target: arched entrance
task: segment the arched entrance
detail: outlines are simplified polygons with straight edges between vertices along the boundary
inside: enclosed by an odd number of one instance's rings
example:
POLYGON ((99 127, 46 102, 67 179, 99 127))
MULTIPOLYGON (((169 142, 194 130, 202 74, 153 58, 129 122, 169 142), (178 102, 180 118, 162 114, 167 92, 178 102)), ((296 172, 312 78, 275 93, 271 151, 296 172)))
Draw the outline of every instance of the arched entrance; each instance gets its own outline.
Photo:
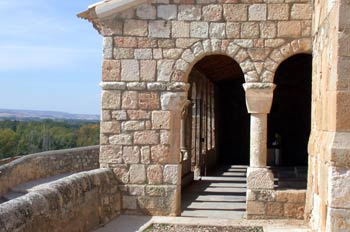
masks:
POLYGON ((246 167, 249 163, 249 145, 250 141, 249 134, 249 115, 246 108, 245 93, 243 88, 244 76, 240 67, 232 58, 222 55, 213 55, 205 57, 196 63, 189 74, 190 89, 188 106, 183 113, 181 148, 182 152, 182 183, 184 187, 182 206, 186 216, 205 216, 210 212, 214 212, 219 217, 227 217, 228 212, 233 218, 241 217, 245 209, 245 183, 246 167), (186 188, 189 183, 193 184, 186 188))
POLYGON ((280 177, 287 179, 286 183, 287 187, 306 187, 306 179, 308 156, 307 147, 309 138, 311 121, 311 94, 312 56, 308 54, 298 54, 289 58, 282 63, 277 70, 275 75, 274 82, 276 85, 271 111, 269 115, 268 130, 269 164, 272 166, 278 166, 284 168, 279 168, 280 172, 280 177), (296 186, 287 186, 292 183, 287 183, 291 177, 297 177, 296 186))

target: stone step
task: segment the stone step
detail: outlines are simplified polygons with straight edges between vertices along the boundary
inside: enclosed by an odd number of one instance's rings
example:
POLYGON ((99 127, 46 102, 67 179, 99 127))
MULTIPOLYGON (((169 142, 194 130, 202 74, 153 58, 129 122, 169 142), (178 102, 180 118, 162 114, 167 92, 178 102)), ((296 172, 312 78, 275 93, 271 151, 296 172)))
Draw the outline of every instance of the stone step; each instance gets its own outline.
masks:
POLYGON ((196 217, 211 218, 230 219, 242 219, 244 216, 245 212, 243 211, 222 210, 186 210, 181 213, 182 218, 183 217, 196 217))
POLYGON ((193 195, 189 194, 182 194, 183 202, 193 201, 197 201, 216 202, 228 202, 226 203, 233 202, 245 202, 246 200, 246 196, 232 195, 201 195, 193 197, 193 195))
POLYGON ((225 202, 202 202, 194 201, 196 202, 191 202, 190 204, 186 206, 186 210, 197 210, 201 209, 206 210, 241 210, 245 211, 246 207, 246 203, 244 202, 235 202, 233 205, 231 201, 230 204, 229 204, 225 202))

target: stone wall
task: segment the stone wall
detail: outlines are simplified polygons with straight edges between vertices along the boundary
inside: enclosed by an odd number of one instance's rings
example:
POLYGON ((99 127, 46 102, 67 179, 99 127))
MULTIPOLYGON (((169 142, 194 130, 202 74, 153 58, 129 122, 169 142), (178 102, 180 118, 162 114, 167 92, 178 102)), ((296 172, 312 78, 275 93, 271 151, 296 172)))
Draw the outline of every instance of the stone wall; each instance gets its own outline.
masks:
POLYGON ((311 4, 307 0, 252 1, 192 0, 158 0, 129 9, 104 19, 98 18, 94 7, 79 15, 89 20, 104 38, 102 74, 102 109, 100 162, 102 167, 112 168, 118 178, 123 194, 123 207, 126 212, 166 215, 179 215, 181 207, 180 199, 181 189, 180 130, 181 110, 187 99, 188 83, 188 75, 196 62, 205 56, 216 54, 227 55, 239 63, 244 74, 246 82, 273 82, 274 72, 282 61, 297 53, 311 53, 311 4))
POLYGON ((95 169, 99 167, 99 146, 89 146, 91 147, 86 147, 62 150, 44 152, 40 153, 27 155, 20 158, 7 164, 0 166, 0 196, 8 192, 12 187, 29 181, 47 177, 65 173, 75 173, 77 172, 95 169))
POLYGON ((304 215, 305 201, 306 190, 248 190, 247 197, 247 205, 248 219, 285 219, 289 218, 296 219, 304 219, 304 215))
POLYGON ((61 232, 68 231, 73 232, 90 231, 108 222, 119 215, 121 201, 116 179, 112 171, 107 169, 99 169, 86 172, 82 172, 39 187, 22 197, 0 204, 0 232, 14 231, 21 232, 61 232))
POLYGON ((309 171, 306 215, 310 220, 314 229, 318 231, 350 231, 350 116, 350 79, 349 75, 350 59, 350 2, 346 0, 332 1, 321 0, 315 2, 313 18, 314 51, 313 74, 312 113, 312 128, 309 146, 309 171))

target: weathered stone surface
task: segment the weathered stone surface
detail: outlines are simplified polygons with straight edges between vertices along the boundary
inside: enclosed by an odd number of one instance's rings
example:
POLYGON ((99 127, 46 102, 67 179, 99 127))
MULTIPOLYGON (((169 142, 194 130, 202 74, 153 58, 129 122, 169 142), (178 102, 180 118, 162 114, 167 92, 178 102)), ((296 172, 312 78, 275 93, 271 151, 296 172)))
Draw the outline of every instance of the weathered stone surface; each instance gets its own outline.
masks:
POLYGON ((256 215, 264 215, 266 210, 266 206, 264 202, 252 201, 247 201, 247 212, 249 212, 249 214, 256 215))
POLYGON ((140 77, 139 76, 139 62, 135 60, 122 60, 121 63, 122 68, 121 75, 121 80, 124 81, 139 81, 140 77))
POLYGON ((191 22, 190 27, 190 36, 194 38, 207 38, 208 36, 208 29, 209 27, 207 22, 191 22))
POLYGON ((160 103, 159 94, 155 92, 148 92, 146 93, 140 93, 139 96, 139 108, 142 109, 147 109, 151 110, 152 109, 159 109, 160 105, 160 103))
POLYGON ((144 59, 142 60, 152 59, 152 49, 135 49, 134 52, 134 58, 137 59, 141 60, 144 59))
POLYGON ((170 131, 168 130, 161 130, 160 135, 160 143, 166 145, 166 144, 170 144, 171 142, 170 131))
POLYGON ((165 165, 163 174, 164 182, 170 184, 177 184, 178 182, 178 165, 165 165))
POLYGON ((240 38, 240 23, 227 22, 226 25, 226 34, 228 38, 240 38))
POLYGON ((103 42, 103 59, 112 59, 113 57, 113 38, 111 37, 104 37, 103 42))
POLYGON ((159 142, 159 134, 155 131, 151 130, 149 131, 143 130, 145 131, 138 131, 134 133, 134 144, 142 144, 140 145, 149 144, 158 144, 159 142))
POLYGON ((107 122, 101 122, 101 133, 119 133, 120 131, 120 124, 119 122, 109 121, 107 122))
POLYGON ((130 167, 129 173, 130 177, 130 183, 135 184, 142 184, 146 182, 146 170, 145 165, 141 164, 132 164, 130 167))
POLYGON ((117 120, 119 121, 126 120, 127 118, 127 116, 126 111, 122 110, 117 110, 119 111, 112 111, 112 118, 117 120))
POLYGON ((217 5, 211 4, 213 5, 208 5, 203 7, 202 12, 203 10, 203 20, 208 21, 221 21, 222 17, 222 7, 221 5, 217 5))
POLYGON ((186 94, 182 93, 177 93, 165 92, 167 93, 162 93, 161 98, 161 105, 163 110, 178 110, 182 109, 184 102, 185 104, 186 98, 186 94))
POLYGON ((133 59, 134 57, 134 53, 132 48, 114 48, 113 53, 114 58, 117 59, 133 59))
POLYGON ((249 21, 265 21, 267 17, 267 8, 266 4, 254 4, 249 6, 249 21))
POLYGON ((163 57, 166 59, 172 59, 174 60, 179 58, 182 53, 183 49, 163 49, 163 57))
POLYGON ((267 210, 266 212, 268 216, 279 216, 283 215, 284 210, 283 205, 282 203, 278 202, 268 202, 267 205, 267 210))
POLYGON ((127 165, 123 164, 119 164, 118 166, 117 164, 113 170, 114 173, 118 181, 118 182, 123 183, 128 183, 129 181, 129 171, 127 165))
POLYGON ((145 123, 142 121, 127 121, 122 123, 122 130, 127 131, 132 131, 141 130, 145 129, 145 123))
POLYGON ((201 8, 200 6, 190 5, 180 5, 178 8, 179 12, 178 13, 178 19, 181 20, 199 20, 201 17, 201 8))
POLYGON ((156 17, 156 10, 155 6, 148 4, 143 4, 139 6, 138 6, 136 10, 136 14, 139 18, 144 19, 155 19, 156 17))
POLYGON ((151 155, 150 147, 148 146, 142 146, 141 149, 141 163, 144 164, 150 164, 150 153, 151 155))
POLYGON ((269 4, 268 7, 268 19, 271 20, 288 20, 289 18, 289 5, 287 4, 269 4))
POLYGON ((293 4, 291 11, 291 19, 297 19, 302 20, 311 19, 312 15, 312 6, 309 4, 293 4))
POLYGON ((148 34, 148 25, 147 21, 139 20, 126 20, 124 24, 124 33, 125 35, 138 36, 147 36, 148 34))
POLYGON ((136 164, 140 162, 140 148, 136 146, 124 146, 123 149, 123 159, 124 163, 129 164, 136 164))
POLYGON ((226 24, 224 23, 211 23, 210 26, 209 32, 209 36, 213 38, 225 38, 226 36, 226 32, 225 34, 226 30, 225 31, 226 24))
POLYGON ((129 134, 120 134, 112 136, 109 138, 109 142, 112 144, 121 145, 127 145, 132 144, 132 136, 129 134))
POLYGON ((157 81, 170 81, 172 70, 173 70, 174 62, 173 60, 159 60, 157 63, 157 81))
POLYGON ((329 178, 328 183, 329 181, 329 191, 328 200, 330 207, 337 208, 349 208, 350 210, 350 201, 349 203, 350 195, 350 170, 347 168, 336 168, 334 167, 329 169, 329 175, 328 173, 329 178))
POLYGON ((260 23, 260 37, 263 38, 276 38, 277 34, 277 25, 273 22, 264 22, 260 23))
POLYGON ((114 38, 114 43, 116 47, 121 48, 133 48, 137 47, 137 39, 133 37, 129 36, 131 37, 119 37, 119 36, 114 38))
POLYGON ((116 60, 105 60, 103 61, 102 72, 102 80, 105 81, 119 81, 120 79, 120 62, 116 60))
POLYGON ((300 37, 301 33, 301 23, 298 21, 288 21, 284 22, 278 22, 278 36, 281 37, 291 37, 293 38, 300 37))
POLYGON ((163 19, 168 20, 176 19, 177 15, 177 6, 175 5, 160 5, 159 4, 157 14, 158 12, 158 17, 163 19))
POLYGON ((138 92, 134 91, 125 91, 122 96, 122 109, 137 109, 138 107, 138 92))
POLYGON ((127 114, 131 120, 136 120, 149 119, 151 118, 150 113, 150 112, 142 110, 129 110, 128 109, 127 114))
POLYGON ((248 169, 247 178, 247 188, 250 189, 273 189, 274 187, 274 180, 272 172, 266 168, 250 168, 248 169))
POLYGON ((140 63, 140 77, 142 81, 153 81, 155 80, 156 68, 156 61, 154 60, 141 60, 140 63))
POLYGON ((151 162, 154 164, 165 164, 169 162, 170 156, 170 151, 168 146, 164 145, 157 145, 151 147, 151 162))
POLYGON ((123 196, 123 209, 129 209, 134 210, 132 209, 137 209, 137 206, 136 197, 132 196, 123 196))
POLYGON ((148 184, 162 184, 163 176, 163 169, 161 165, 149 165, 147 169, 147 174, 148 184))
POLYGON ((188 22, 180 21, 173 21, 172 24, 172 37, 174 38, 178 38, 185 37, 183 38, 189 37, 190 25, 188 22))
POLYGON ((102 94, 102 109, 119 109, 121 104, 121 96, 120 91, 103 91, 102 94))
POLYGON ((107 163, 120 164, 123 162, 122 155, 122 146, 118 145, 104 145, 100 147, 100 162, 102 161, 107 163))
POLYGON ((149 36, 155 38, 170 38, 170 29, 171 23, 166 21, 160 20, 156 21, 151 21, 149 24, 149 36))
POLYGON ((228 21, 247 21, 248 19, 248 6, 245 4, 225 4, 224 7, 224 18, 228 21))
POLYGON ((153 111, 152 114, 152 129, 170 129, 170 123, 171 115, 169 111, 153 111))

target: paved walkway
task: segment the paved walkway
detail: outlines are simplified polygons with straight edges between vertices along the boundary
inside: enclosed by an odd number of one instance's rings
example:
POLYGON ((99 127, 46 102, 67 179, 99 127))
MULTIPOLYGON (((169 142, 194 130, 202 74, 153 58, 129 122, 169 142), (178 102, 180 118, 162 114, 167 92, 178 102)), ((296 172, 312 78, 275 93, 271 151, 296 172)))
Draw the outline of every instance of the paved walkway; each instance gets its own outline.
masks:
POLYGON ((204 177, 202 177, 183 190, 182 197, 182 208, 183 210, 181 216, 186 217, 224 218, 225 219, 242 219, 246 210, 246 174, 247 166, 230 166, 221 169, 212 175, 204 177))
POLYGON ((135 216, 122 215, 110 223, 103 227, 93 231, 94 232, 140 232, 144 230, 154 223, 161 224, 169 224, 192 225, 222 226, 262 226, 264 231, 265 232, 311 232, 311 231, 304 221, 298 220, 232 220, 224 219, 202 218, 197 218, 194 221, 193 218, 187 217, 157 217, 135 216))

